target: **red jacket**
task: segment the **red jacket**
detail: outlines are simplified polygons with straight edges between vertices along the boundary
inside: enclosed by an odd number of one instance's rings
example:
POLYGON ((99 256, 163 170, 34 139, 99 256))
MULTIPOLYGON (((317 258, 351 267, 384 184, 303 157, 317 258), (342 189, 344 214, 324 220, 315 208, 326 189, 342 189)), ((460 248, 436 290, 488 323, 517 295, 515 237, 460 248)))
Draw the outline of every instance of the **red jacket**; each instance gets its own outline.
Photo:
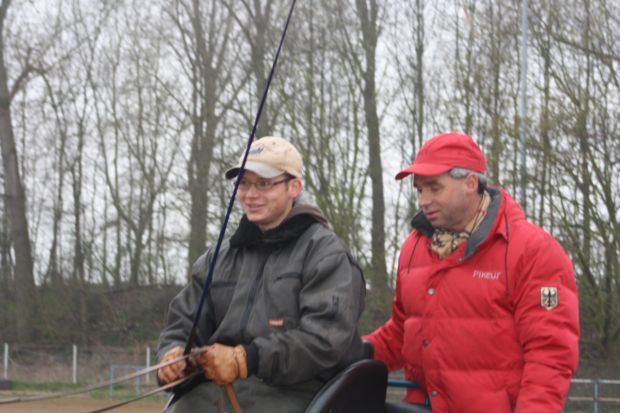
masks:
POLYGON ((365 338, 374 345, 374 357, 386 363, 390 370, 405 369, 405 377, 422 385, 422 390, 410 389, 404 400, 415 403, 423 403, 425 394, 429 396, 433 412, 495 412, 562 412, 571 378, 577 367, 579 327, 577 294, 571 261, 557 241, 541 229, 526 221, 522 208, 502 189, 490 189, 492 200, 486 217, 477 231, 452 254, 440 261, 430 249, 430 239, 433 229, 421 213, 412 222, 414 229, 404 243, 399 257, 397 283, 391 318, 387 323, 365 338))

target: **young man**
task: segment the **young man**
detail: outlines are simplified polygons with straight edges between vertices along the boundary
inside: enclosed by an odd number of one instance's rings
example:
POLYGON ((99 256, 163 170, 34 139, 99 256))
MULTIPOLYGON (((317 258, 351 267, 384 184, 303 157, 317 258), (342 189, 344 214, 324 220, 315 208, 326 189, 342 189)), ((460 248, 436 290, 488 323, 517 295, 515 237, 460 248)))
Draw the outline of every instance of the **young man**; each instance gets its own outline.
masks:
POLYGON ((485 158, 477 144, 468 135, 449 133, 433 137, 425 143, 410 166, 396 175, 397 180, 412 174, 421 211, 411 220, 413 229, 403 246, 399 257, 397 282, 391 320, 365 338, 374 345, 374 358, 385 362, 391 371, 404 367, 406 378, 422 385, 421 389, 410 389, 404 399, 409 403, 423 403, 429 399, 433 413, 448 412, 466 413, 471 412, 561 412, 578 362, 579 323, 577 294, 571 261, 556 240, 537 226, 527 221, 521 208, 502 188, 486 188, 485 158))
MULTIPOLYGON (((278 137, 266 137, 253 142, 238 191, 238 200, 245 213, 236 231, 221 247, 208 297, 200 321, 196 347, 208 345, 208 350, 198 360, 210 381, 201 384, 182 396, 170 409, 175 412, 215 411, 223 400, 219 384, 233 383, 241 407, 245 413, 275 411, 302 412, 325 381, 342 368, 363 357, 363 345, 357 331, 357 323, 364 306, 365 286, 361 272, 343 243, 328 227, 326 219, 318 208, 302 201, 302 159, 298 151, 287 141, 278 137)), ((160 360, 169 360, 182 354, 212 255, 210 250, 194 264, 192 282, 180 292, 171 303, 166 324, 159 341, 160 360)), ((159 370, 158 377, 162 382, 170 382, 185 375, 186 363, 180 362, 159 370)), ((226 178, 231 179, 238 175, 241 165, 226 171, 226 178)))

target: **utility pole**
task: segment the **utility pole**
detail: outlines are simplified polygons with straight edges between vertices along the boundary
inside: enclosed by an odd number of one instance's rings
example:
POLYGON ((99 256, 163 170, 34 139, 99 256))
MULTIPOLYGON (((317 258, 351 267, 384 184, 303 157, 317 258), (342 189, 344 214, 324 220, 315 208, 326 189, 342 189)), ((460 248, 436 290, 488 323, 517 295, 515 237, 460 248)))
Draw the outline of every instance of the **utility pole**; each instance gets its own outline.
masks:
POLYGON ((528 57, 527 53, 528 33, 528 0, 522 0, 521 37, 521 53, 520 58, 521 62, 520 85, 520 103, 519 108, 520 112, 519 116, 520 122, 520 203, 525 213, 526 211, 526 186, 527 182, 526 171, 526 155, 527 133, 527 109, 526 105, 527 89, 527 63, 528 57))

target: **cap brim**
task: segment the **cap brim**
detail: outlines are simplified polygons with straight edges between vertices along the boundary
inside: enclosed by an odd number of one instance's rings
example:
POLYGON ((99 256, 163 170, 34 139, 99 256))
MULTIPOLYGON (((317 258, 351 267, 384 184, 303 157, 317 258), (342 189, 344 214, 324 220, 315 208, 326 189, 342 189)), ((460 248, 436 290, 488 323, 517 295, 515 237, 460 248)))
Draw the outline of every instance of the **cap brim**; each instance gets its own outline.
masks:
POLYGON ((396 180, 400 180, 411 174, 425 176, 429 176, 440 175, 449 171, 454 167, 447 165, 433 164, 415 163, 405 169, 399 172, 395 177, 396 180))
MULTIPOLYGON (((283 171, 263 163, 259 162, 251 161, 247 161, 245 165, 245 170, 255 173, 261 177, 269 179, 283 174, 285 172, 283 171)), ((239 173, 241 164, 235 167, 227 170, 225 174, 226 179, 232 179, 236 177, 239 173)))

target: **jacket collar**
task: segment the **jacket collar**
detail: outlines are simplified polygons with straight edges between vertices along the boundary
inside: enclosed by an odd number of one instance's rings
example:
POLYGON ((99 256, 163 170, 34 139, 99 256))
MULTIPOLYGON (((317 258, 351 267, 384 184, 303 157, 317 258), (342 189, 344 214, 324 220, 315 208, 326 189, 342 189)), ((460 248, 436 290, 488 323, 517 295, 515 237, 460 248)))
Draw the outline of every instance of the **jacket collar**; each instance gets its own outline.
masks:
POLYGON ((501 195, 498 189, 491 188, 487 189, 491 197, 491 201, 487 210, 487 214, 476 231, 472 233, 468 240, 465 252, 464 259, 467 259, 474 254, 477 248, 488 236, 492 232, 501 204, 501 195))
POLYGON ((276 246, 288 243, 295 240, 309 228, 313 224, 317 222, 327 227, 328 223, 321 211, 318 207, 310 204, 296 201, 293 208, 285 220, 277 227, 263 232, 257 225, 249 221, 246 215, 243 216, 237 229, 229 241, 232 248, 246 247, 271 246, 276 246))

